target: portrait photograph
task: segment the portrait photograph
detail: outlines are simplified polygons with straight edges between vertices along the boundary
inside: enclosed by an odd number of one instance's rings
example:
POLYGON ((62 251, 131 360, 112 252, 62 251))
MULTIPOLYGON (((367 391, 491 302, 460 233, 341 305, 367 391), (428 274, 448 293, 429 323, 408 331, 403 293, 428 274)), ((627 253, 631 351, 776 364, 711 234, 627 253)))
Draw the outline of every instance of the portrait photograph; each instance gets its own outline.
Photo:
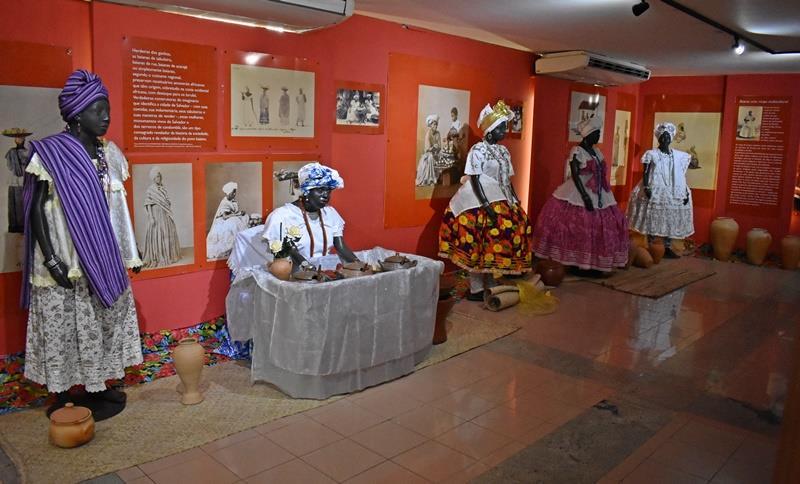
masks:
POLYGON ((137 163, 130 166, 133 189, 133 219, 137 245, 144 263, 143 271, 174 266, 191 264, 195 263, 194 240, 194 224, 192 163, 137 163))
POLYGON ((349 126, 353 125, 378 127, 380 123, 381 93, 376 91, 357 90, 353 89, 339 88, 336 92, 336 124, 340 126, 349 126))
POLYGON ((23 183, 24 167, 30 153, 30 142, 62 131, 64 126, 58 107, 58 96, 61 89, 19 86, 0 86, 0 131, 5 132, 0 138, 0 149, 4 157, 0 172, 0 190, 3 202, 0 206, 0 273, 22 271, 24 214, 23 205, 23 183))
POLYGON ((258 161, 245 161, 241 162, 229 162, 209 163, 205 165, 206 209, 205 218, 206 236, 206 261, 226 259, 230 255, 236 235, 241 231, 253 226, 261 224, 264 211, 262 203, 262 163, 258 161))
POLYGON ((514 118, 509 127, 509 135, 517 135, 514 137, 520 137, 523 129, 523 115, 524 115, 522 103, 510 103, 510 108, 514 114, 514 118))
POLYGON ((626 180, 626 167, 628 163, 628 152, 629 148, 631 112, 622 110, 615 110, 614 131, 611 162, 610 164, 611 182, 611 186, 620 185, 624 185, 626 180))
POLYGON ((452 197, 460 185, 460 179, 463 174, 469 147, 470 91, 423 85, 419 85, 417 118, 415 195, 416 199, 447 198, 452 197))
POLYGON ((236 64, 232 64, 230 85, 231 93, 231 136, 246 137, 289 137, 314 138, 315 73, 313 72, 236 64))
MULTIPOLYGON (((675 112, 656 112, 654 116, 654 127, 660 123, 669 122, 676 126, 676 134, 670 148, 686 152, 690 155, 691 162, 687 174, 687 182, 691 188, 710 190, 715 190, 717 173, 721 119, 721 113, 675 112)), ((659 144, 654 135, 652 141, 654 149, 659 144)))
MULTIPOLYGON (((582 137, 578 128, 579 123, 591 117, 600 116, 605 122, 606 97, 599 94, 592 94, 574 91, 571 94, 568 127, 568 141, 573 142, 580 142, 582 137)), ((601 128, 600 140, 603 140, 604 129, 601 128)))
POLYGON ((298 184, 297 173, 302 166, 317 161, 312 159, 305 161, 277 161, 273 163, 272 190, 272 208, 273 210, 287 203, 291 203, 299 197, 300 193, 298 184))
POLYGON ((739 141, 756 141, 760 140, 760 133, 763 107, 750 105, 742 106, 740 105, 738 109, 736 139, 739 141))

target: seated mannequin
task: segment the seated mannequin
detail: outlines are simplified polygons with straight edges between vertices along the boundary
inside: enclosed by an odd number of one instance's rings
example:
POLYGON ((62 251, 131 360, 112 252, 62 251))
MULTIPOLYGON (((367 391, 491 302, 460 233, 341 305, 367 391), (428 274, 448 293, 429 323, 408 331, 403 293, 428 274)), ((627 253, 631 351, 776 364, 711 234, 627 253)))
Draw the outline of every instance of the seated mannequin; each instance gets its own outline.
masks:
POLYGON ((335 248, 338 255, 344 262, 353 262, 358 260, 346 244, 343 237, 345 222, 335 209, 329 205, 331 193, 334 189, 343 188, 344 183, 337 171, 317 163, 304 165, 298 172, 298 181, 301 192, 300 198, 275 209, 268 217, 262 236, 265 242, 282 241, 290 227, 299 227, 302 235, 290 253, 295 269, 303 266, 309 258, 327 255, 331 248, 335 248))

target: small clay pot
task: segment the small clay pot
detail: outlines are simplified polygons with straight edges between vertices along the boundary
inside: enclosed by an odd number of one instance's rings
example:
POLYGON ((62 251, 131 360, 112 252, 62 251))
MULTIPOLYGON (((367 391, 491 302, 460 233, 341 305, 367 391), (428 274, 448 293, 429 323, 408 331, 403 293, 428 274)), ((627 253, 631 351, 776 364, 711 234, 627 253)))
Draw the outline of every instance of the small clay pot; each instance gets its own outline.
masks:
POLYGON ((358 277, 366 275, 372 274, 373 272, 371 268, 368 264, 356 261, 337 265, 337 271, 345 278, 349 278, 358 277))
POLYGON ((388 257, 382 261, 379 261, 379 265, 383 271, 389 271, 412 267, 416 266, 416 261, 411 260, 406 257, 397 253, 394 255, 388 257))
POLYGON ((176 371, 183 385, 183 390, 181 399, 181 403, 187 405, 191 405, 203 402, 204 396, 198 391, 205 359, 205 349, 198 343, 197 338, 182 338, 173 350, 173 360, 176 371))
POLYGON ((446 319, 456 302, 456 298, 448 296, 448 297, 438 299, 434 330, 432 343, 436 345, 447 341, 446 319))
POLYGON ((555 287, 560 285, 563 280, 565 273, 564 266, 559 262, 551 260, 542 260, 536 263, 534 270, 535 273, 541 275, 541 280, 545 285, 555 287))
POLYGON ((793 235, 786 235, 781 242, 781 250, 782 268, 790 270, 796 270, 800 261, 800 237, 793 235))
POLYGON ((95 421, 94 421, 91 410, 85 407, 77 406, 70 402, 63 407, 53 412, 50 416, 50 420, 49 437, 52 444, 63 448, 71 448, 79 446, 91 441, 94 436, 95 421))
POLYGON ((277 278, 284 281, 289 280, 292 272, 293 264, 291 258, 278 258, 280 259, 275 259, 271 262, 267 266, 270 273, 277 278))
POLYGON ((637 267, 644 268, 646 269, 651 267, 654 262, 652 257, 649 252, 645 249, 637 246, 636 250, 633 263, 637 267))
POLYGON ((748 261, 752 264, 757 265, 763 264, 772 241, 772 236, 766 229, 760 228, 753 228, 747 233, 746 244, 746 253, 748 261))
POLYGON ((653 240, 648 247, 648 251, 652 258, 654 264, 658 264, 664 256, 665 250, 665 246, 662 239, 658 238, 653 240))

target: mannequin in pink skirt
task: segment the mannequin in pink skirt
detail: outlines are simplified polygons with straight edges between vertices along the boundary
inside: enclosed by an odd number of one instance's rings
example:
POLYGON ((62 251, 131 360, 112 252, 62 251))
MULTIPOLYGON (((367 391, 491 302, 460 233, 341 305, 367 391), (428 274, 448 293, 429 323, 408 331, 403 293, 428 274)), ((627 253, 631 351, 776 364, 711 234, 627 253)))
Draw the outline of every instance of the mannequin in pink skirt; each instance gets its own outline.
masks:
POLYGON ((566 181, 556 189, 551 197, 545 204, 538 218, 534 232, 533 251, 537 257, 552 260, 581 269, 607 272, 626 265, 629 247, 627 222, 610 190, 607 167, 601 152, 593 147, 599 140, 602 121, 596 116, 579 123, 578 127, 583 137, 581 143, 573 148, 569 154, 565 176, 566 181))

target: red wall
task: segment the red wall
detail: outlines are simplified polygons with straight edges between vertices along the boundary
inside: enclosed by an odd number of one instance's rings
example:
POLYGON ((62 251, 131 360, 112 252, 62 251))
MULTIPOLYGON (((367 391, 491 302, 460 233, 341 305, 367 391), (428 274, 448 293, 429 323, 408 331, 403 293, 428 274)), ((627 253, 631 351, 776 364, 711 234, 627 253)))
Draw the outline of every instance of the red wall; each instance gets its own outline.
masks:
MULTIPOLYGON (((223 135, 230 114, 224 110, 226 93, 222 88, 229 69, 221 54, 225 50, 242 50, 313 59, 321 62, 316 79, 316 137, 322 162, 337 167, 346 182, 346 188, 336 193, 332 201, 347 221, 347 241, 352 248, 361 249, 378 245, 399 250, 433 255, 436 247, 435 234, 425 232, 423 227, 383 229, 386 135, 362 135, 333 133, 335 103, 334 80, 344 80, 387 85, 388 53, 393 52, 481 67, 492 71, 494 78, 493 97, 529 101, 533 98, 530 76, 532 58, 530 54, 419 29, 404 29, 397 24, 356 16, 337 26, 301 35, 281 34, 130 7, 75 0, 6 0, 4 7, 15 15, 1 18, 0 40, 52 43, 72 47, 76 57, 75 67, 93 68, 104 80, 111 94, 112 112, 122 114, 122 36, 132 36, 213 45, 218 51, 218 92, 217 153, 250 155, 263 152, 226 150, 223 135)), ((185 327, 223 314, 228 282, 228 270, 216 269, 160 278, 137 280, 132 284, 142 331, 185 327)), ((0 311, 0 355, 24 349, 25 314, 16 309, 19 273, 6 275, 0 289, 4 299, 0 311)), ((522 139, 507 140, 517 174, 515 185, 523 199, 527 196, 530 161, 531 123, 527 124, 522 139)), ((118 114, 107 135, 121 145, 123 127, 118 114)), ((271 153, 290 152, 277 149, 271 153)))

